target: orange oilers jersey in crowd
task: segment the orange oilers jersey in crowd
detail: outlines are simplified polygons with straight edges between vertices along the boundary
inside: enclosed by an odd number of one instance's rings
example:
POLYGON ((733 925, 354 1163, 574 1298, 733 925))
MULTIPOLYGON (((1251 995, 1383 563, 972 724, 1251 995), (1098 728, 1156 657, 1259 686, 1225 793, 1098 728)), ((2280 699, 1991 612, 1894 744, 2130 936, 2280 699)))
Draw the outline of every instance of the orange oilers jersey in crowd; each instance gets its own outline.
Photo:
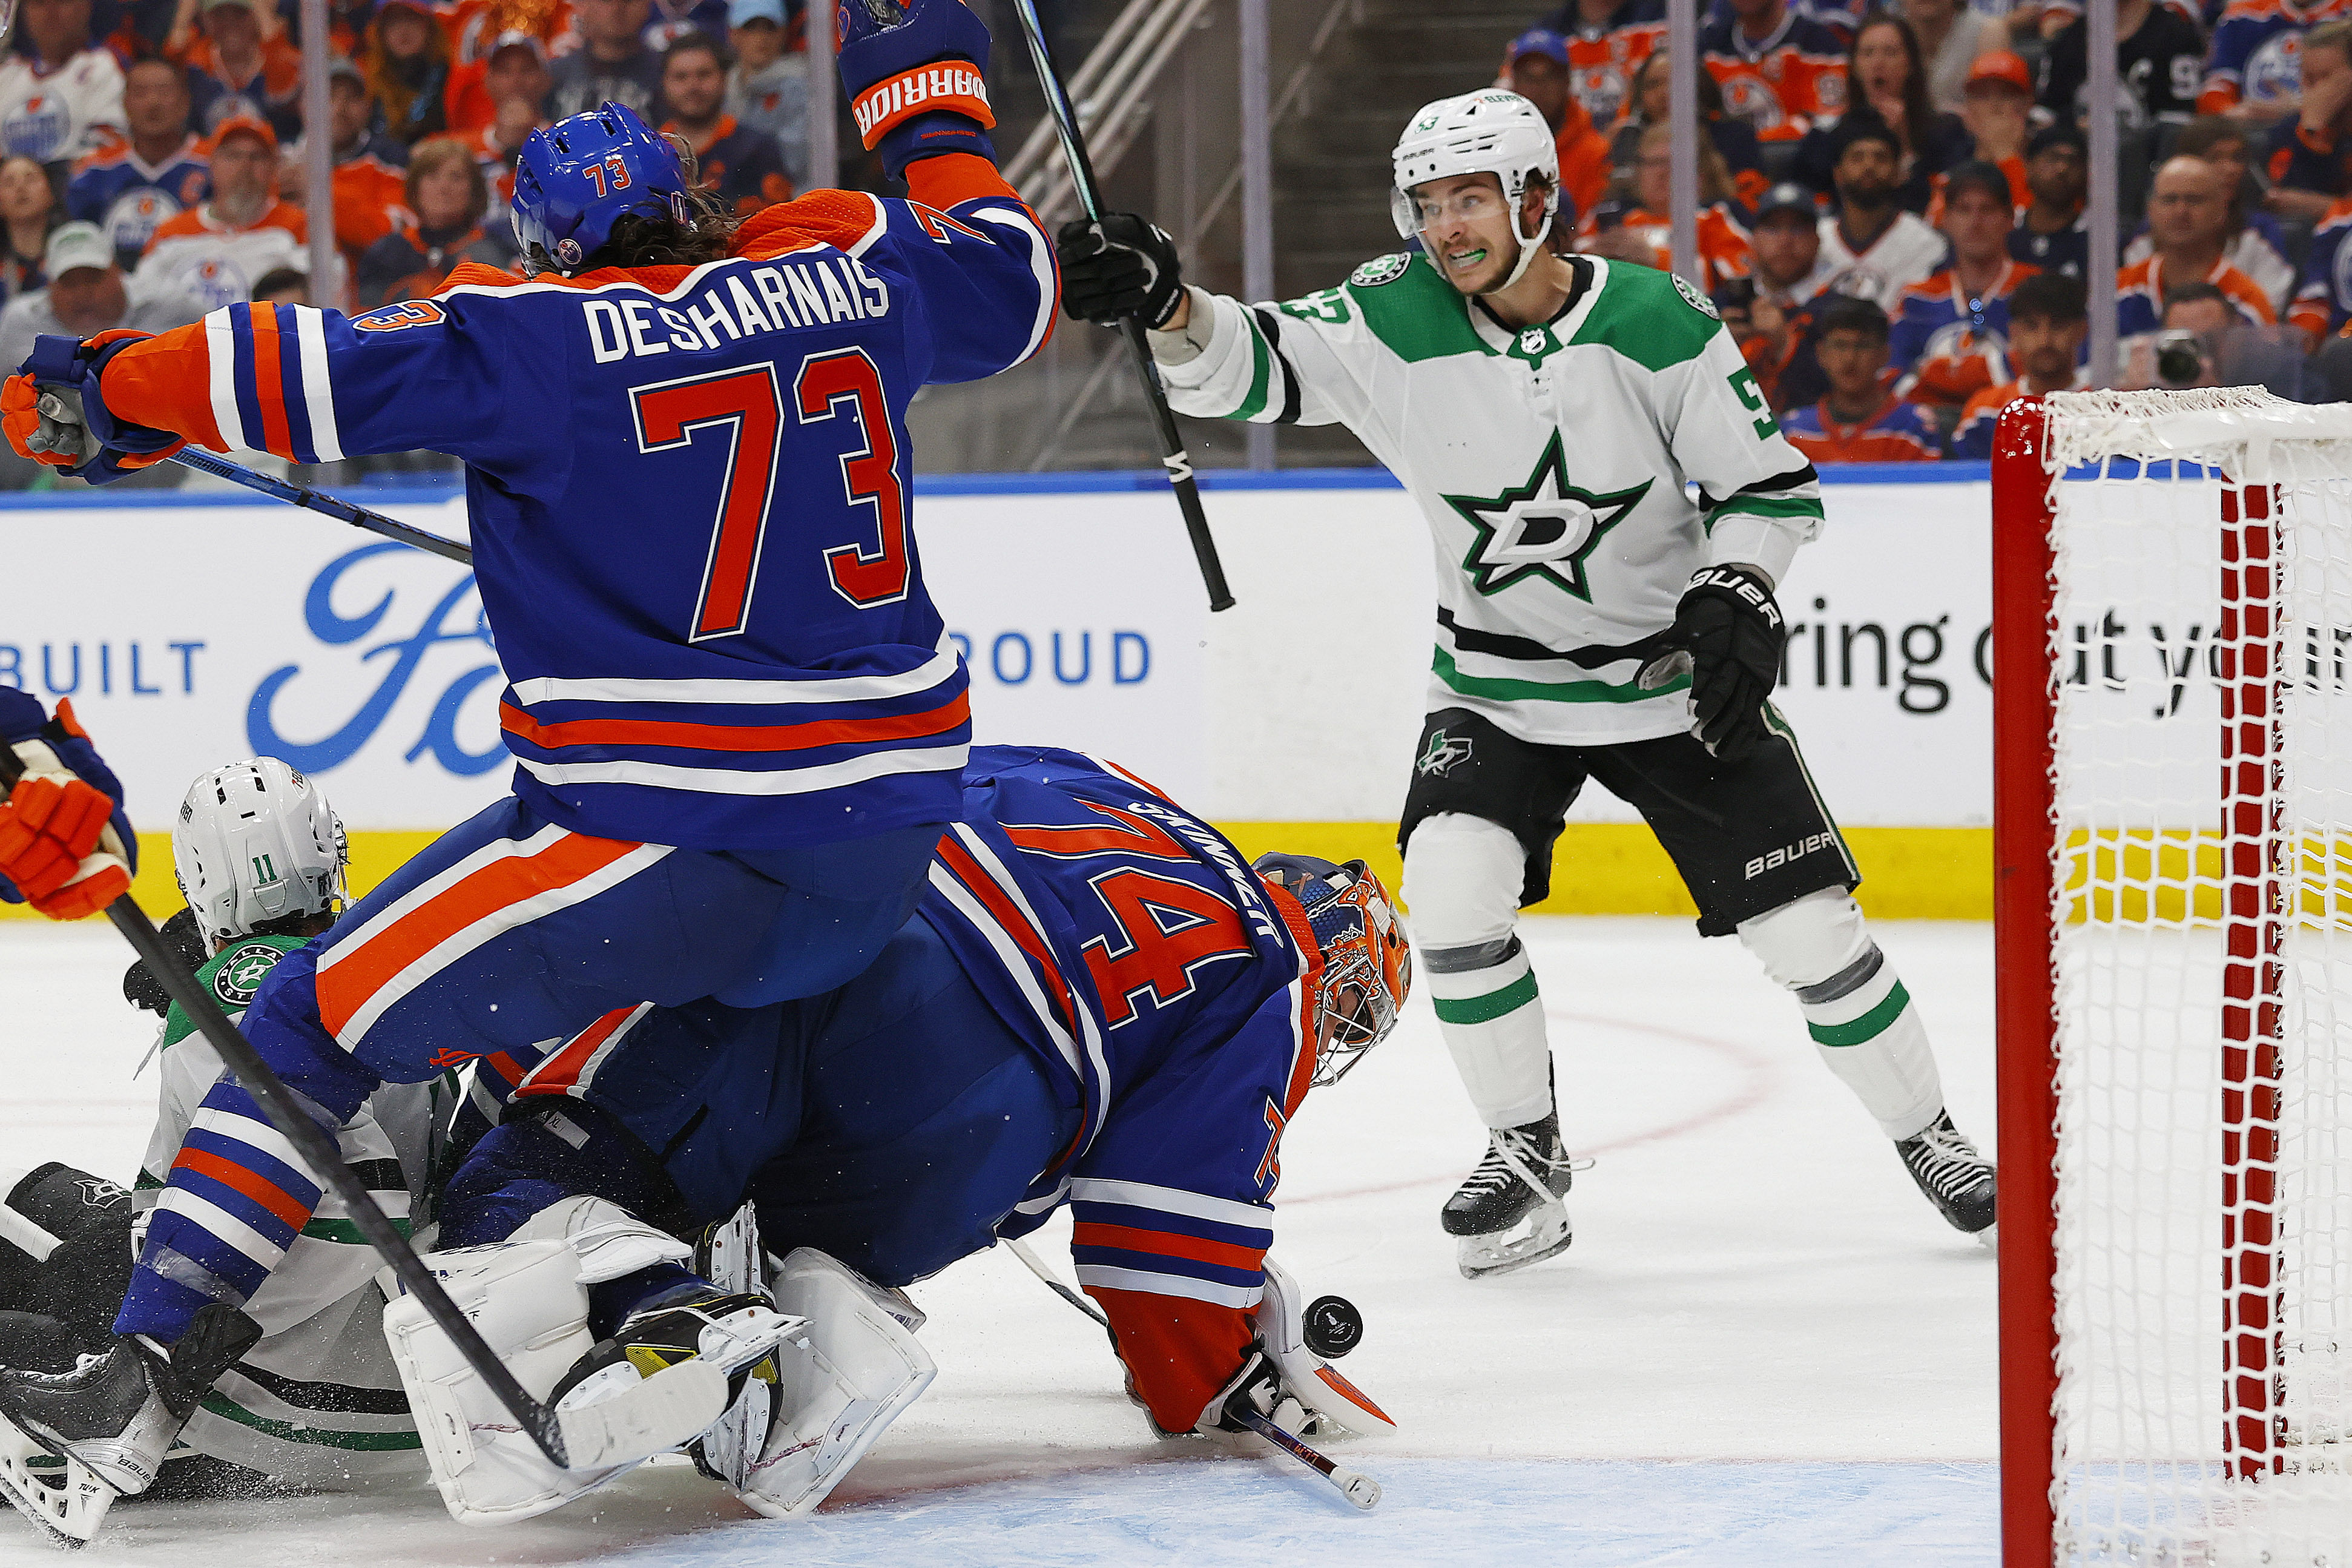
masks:
POLYGON ((337 164, 332 171, 332 203, 336 241, 351 265, 356 266, 359 254, 396 227, 406 203, 405 172, 369 152, 337 164))
POLYGON ((1566 34, 1572 96, 1597 126, 1604 130, 1613 127, 1627 110, 1634 75, 1667 30, 1663 20, 1633 23, 1604 30, 1570 29, 1566 34))
POLYGON ((1610 139, 1596 130, 1592 119, 1573 97, 1567 103, 1562 125, 1554 136, 1563 194, 1573 205, 1573 214, 1578 220, 1591 211, 1606 194, 1612 175, 1612 150, 1610 139))
POLYGON ((908 200, 830 190, 757 215, 737 230, 730 255, 695 267, 653 266, 531 279, 469 263, 436 295, 360 313, 240 303, 115 353, 101 388, 114 415, 220 451, 254 447, 300 463, 429 447, 466 462, 476 583, 507 683, 499 710, 518 797, 544 821, 592 837, 717 850, 782 848, 955 819, 969 733, 966 669, 922 581, 905 410, 923 384, 982 379, 1029 358, 1051 331, 1058 287, 1052 246, 1033 216, 984 158, 944 153, 911 164, 908 200))
MULTIPOLYGON (((1712 293, 1728 280, 1749 274, 1752 246, 1748 235, 1719 203, 1704 208, 1698 215, 1696 239, 1707 293, 1712 293)), ((1672 232, 1670 217, 1636 208, 1624 213, 1618 225, 1649 245, 1651 255, 1646 264, 1663 271, 1672 271, 1672 232)), ((1597 215, 1588 216, 1578 230, 1578 249, 1588 250, 1601 231, 1597 215)))
POLYGON ((1890 394, 1874 412, 1863 420, 1843 424, 1833 417, 1827 401, 1790 410, 1781 417, 1782 432, 1791 445, 1814 464, 1932 460, 1938 457, 1939 439, 1932 418, 1920 405, 1897 399, 1890 394))
MULTIPOLYGON (((2122 269, 2117 275, 2116 292, 2118 337, 2126 340, 2161 330, 2164 291, 2160 257, 2154 257, 2122 269)), ((2264 291, 2241 270, 2222 260, 2203 279, 2221 291, 2248 322, 2260 325, 2273 325, 2276 319, 2264 291)))
POLYGON ((1760 142, 1781 142, 1801 139, 1817 120, 1834 120, 1846 107, 1846 48, 1827 26, 1790 10, 1774 33, 1760 43, 1751 43, 1740 33, 1738 19, 1727 14, 1700 27, 1699 45, 1706 67, 1720 87, 1727 112, 1750 121, 1760 142))
POLYGON ((2006 344, 2009 298, 2018 285, 2040 269, 2006 260, 1993 286, 1973 298, 1961 289, 1956 270, 1947 269, 1906 289, 1890 331, 1890 362, 1900 376, 1895 389, 1898 396, 1923 403, 1961 406, 1981 388, 2007 380, 2006 344))

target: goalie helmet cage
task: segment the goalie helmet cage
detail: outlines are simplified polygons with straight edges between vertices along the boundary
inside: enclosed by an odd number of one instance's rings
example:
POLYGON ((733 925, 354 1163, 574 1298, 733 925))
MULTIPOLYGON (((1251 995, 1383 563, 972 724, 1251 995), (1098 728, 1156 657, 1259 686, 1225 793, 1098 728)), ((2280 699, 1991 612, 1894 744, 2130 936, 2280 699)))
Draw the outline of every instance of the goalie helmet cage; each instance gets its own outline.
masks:
POLYGON ((2352 1564, 2352 405, 2304 406, 2246 389, 2178 393, 2071 393, 2011 405, 2000 416, 1993 468, 1993 620, 2001 1486, 2004 1568, 2124 1563, 2184 1568, 2352 1564))

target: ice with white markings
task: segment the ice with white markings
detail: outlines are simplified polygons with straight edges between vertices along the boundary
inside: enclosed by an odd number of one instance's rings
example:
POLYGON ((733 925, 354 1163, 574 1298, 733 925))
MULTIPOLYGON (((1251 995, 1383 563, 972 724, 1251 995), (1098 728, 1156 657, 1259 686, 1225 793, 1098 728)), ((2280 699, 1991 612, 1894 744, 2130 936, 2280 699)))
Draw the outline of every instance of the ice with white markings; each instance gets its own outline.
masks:
MULTIPOLYGON (((290 1568, 358 1552, 383 1568, 586 1562, 638 1568, 732 1561, 901 1564, 953 1558, 959 1568, 1108 1562, 1427 1563, 1520 1561, 1600 1565, 1987 1565, 1996 1562, 1994 1271, 1990 1254, 1942 1225, 1865 1114, 1819 1064, 1793 1005, 1733 942, 1701 942, 1681 920, 1537 918, 1523 928, 1545 992, 1570 1144, 1598 1160, 1570 1196, 1579 1235, 1569 1253, 1516 1275, 1473 1283, 1459 1278, 1435 1209, 1483 1146, 1424 1001, 1413 1002, 1395 1036, 1339 1087, 1314 1091, 1285 1137, 1275 1253, 1311 1293, 1339 1292, 1364 1310, 1368 1333, 1343 1370, 1401 1423, 1397 1433, 1345 1446, 1344 1460, 1383 1483, 1381 1507, 1360 1516, 1319 1481, 1250 1440, 1153 1439, 1101 1337, 999 1248, 913 1288, 940 1377, 813 1520, 761 1521, 682 1466, 648 1468, 559 1515, 492 1531, 451 1523, 427 1486, 397 1494, 320 1494, 261 1502, 124 1503, 85 1561, 135 1557, 180 1568, 290 1568)), ((152 1111, 152 1080, 131 1080, 152 1022, 120 999, 127 952, 109 930, 0 925, 0 1167, 60 1158, 121 1180, 134 1169, 152 1111)), ((1990 927, 1914 922, 1875 930, 1929 1023, 1957 1121, 1988 1149, 1991 1133, 1990 927)), ((18 1521, 0 1517, 0 1564, 56 1561, 18 1521)), ((1039 1246, 1067 1276, 1058 1226, 1039 1246)))

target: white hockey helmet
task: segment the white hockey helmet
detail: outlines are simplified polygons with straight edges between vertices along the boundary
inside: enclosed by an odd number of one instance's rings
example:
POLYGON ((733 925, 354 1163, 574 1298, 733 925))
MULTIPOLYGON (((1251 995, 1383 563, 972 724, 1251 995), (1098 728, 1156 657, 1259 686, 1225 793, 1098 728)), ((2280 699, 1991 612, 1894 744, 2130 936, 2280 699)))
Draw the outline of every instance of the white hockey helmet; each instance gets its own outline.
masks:
POLYGON ((342 824, 315 784, 280 760, 263 756, 201 774, 190 786, 173 831, 173 860, 180 888, 213 950, 263 925, 297 916, 336 912, 344 898, 348 846, 342 824))
POLYGON ((1509 206, 1513 231, 1520 245, 1519 258, 1502 288, 1516 282, 1529 266, 1557 216, 1560 182, 1556 141, 1540 110, 1520 95, 1500 89, 1486 89, 1428 103, 1413 116, 1391 153, 1395 184, 1391 193, 1392 217, 1401 235, 1411 239, 1420 231, 1420 217, 1411 193, 1414 186, 1437 179, 1487 172, 1497 176, 1509 206), (1531 235, 1519 230, 1521 205, 1530 175, 1541 175, 1547 189, 1542 220, 1531 235))

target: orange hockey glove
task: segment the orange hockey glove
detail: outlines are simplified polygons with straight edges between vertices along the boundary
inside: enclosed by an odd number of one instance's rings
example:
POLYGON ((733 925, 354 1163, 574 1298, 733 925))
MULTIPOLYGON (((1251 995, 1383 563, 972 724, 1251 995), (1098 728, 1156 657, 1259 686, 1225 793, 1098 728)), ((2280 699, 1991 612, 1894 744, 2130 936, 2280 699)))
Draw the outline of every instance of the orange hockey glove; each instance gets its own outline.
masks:
POLYGON ((12 691, 0 716, 0 730, 18 735, 11 746, 24 771, 0 805, 0 889, 52 919, 74 920, 97 912, 130 889, 131 852, 125 839, 129 830, 109 785, 114 781, 75 719, 69 702, 60 701, 55 719, 42 724, 37 701, 12 691), (84 767, 100 782, 84 776, 84 767))

